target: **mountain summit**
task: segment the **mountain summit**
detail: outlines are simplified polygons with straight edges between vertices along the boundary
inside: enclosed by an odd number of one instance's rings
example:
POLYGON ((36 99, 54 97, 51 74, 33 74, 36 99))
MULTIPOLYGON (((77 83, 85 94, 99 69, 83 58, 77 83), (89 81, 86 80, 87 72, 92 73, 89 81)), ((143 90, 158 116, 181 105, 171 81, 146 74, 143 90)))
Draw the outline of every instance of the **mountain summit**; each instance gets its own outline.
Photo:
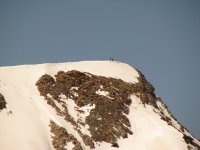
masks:
POLYGON ((154 88, 145 78, 143 74, 139 71, 126 64, 114 61, 85 61, 81 62, 32 65, 28 65, 9 67, 0 67, 0 150, 88 150, 92 149, 97 150, 172 150, 200 150, 200 141, 191 135, 188 130, 181 125, 170 112, 161 99, 154 94, 154 88))

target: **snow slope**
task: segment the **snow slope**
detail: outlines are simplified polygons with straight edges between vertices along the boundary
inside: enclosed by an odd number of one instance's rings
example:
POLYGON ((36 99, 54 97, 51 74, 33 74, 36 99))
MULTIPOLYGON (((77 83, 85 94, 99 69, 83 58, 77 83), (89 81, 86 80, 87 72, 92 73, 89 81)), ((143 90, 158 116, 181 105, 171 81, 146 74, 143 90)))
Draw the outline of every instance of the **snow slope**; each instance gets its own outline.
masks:
MULTIPOLYGON (((124 63, 108 61, 85 61, 81 62, 66 63, 52 64, 28 65, 9 67, 0 67, 0 91, 4 96, 7 103, 7 109, 0 110, 0 150, 54 150, 49 124, 50 120, 52 120, 57 124, 67 129, 72 134, 84 145, 84 143, 71 124, 66 122, 62 117, 58 116, 52 107, 48 105, 44 99, 40 94, 35 84, 40 77, 45 74, 54 75, 60 70, 65 71, 75 70, 90 73, 96 75, 121 79, 126 82, 134 84, 138 82, 139 73, 130 66, 124 63)), ((136 149, 137 150, 187 150, 187 145, 182 137, 184 137, 182 133, 173 127, 168 125, 165 121, 161 120, 156 109, 149 105, 143 105, 138 97, 134 95, 131 96, 132 103, 130 106, 130 113, 126 116, 129 118, 131 125, 131 130, 133 131, 133 135, 129 135, 128 138, 118 140, 119 149, 126 150, 136 149)), ((100 150, 109 150, 118 149, 115 147, 111 147, 109 143, 102 142, 100 143, 95 143, 95 149, 100 150)), ((71 108, 74 108, 76 104, 70 103, 63 97, 71 108)), ((95 92, 107 96, 108 92, 102 91, 95 92)), ((73 114, 73 109, 69 109, 72 116, 76 117, 76 114, 73 114)), ((89 134, 87 127, 82 129, 89 134)), ((94 106, 88 106, 88 109, 92 109, 94 106)), ((87 146, 84 146, 84 149, 91 149, 87 146)), ((199 141, 195 140, 199 145, 200 145, 199 141)), ((68 148, 73 147, 68 144, 68 148)))

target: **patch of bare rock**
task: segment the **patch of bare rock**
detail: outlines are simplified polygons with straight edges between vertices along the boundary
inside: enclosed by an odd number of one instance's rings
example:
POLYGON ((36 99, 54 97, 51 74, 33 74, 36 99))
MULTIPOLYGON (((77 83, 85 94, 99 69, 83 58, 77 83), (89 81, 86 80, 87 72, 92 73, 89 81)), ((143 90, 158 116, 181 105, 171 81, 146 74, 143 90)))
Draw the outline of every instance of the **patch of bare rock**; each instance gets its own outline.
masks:
POLYGON ((5 108, 6 108, 7 101, 6 103, 4 96, 0 93, 0 110, 4 109, 5 108))
MULTIPOLYGON (((133 94, 139 97, 142 104, 146 105, 147 104, 151 105, 160 112, 159 114, 164 121, 173 126, 171 123, 171 119, 165 115, 156 103, 159 99, 154 93, 154 87, 147 81, 142 73, 138 70, 139 75, 138 82, 134 84, 125 82, 120 79, 110 78, 99 76, 84 72, 80 72, 75 70, 73 70, 66 72, 60 71, 53 77, 47 74, 40 77, 36 84, 40 93, 44 97, 48 104, 52 106, 59 115, 72 124, 84 143, 92 149, 96 148, 94 143, 101 142, 106 142, 112 144, 110 145, 117 148, 119 147, 118 142, 118 138, 127 138, 135 132, 131 130, 131 125, 129 120, 127 116, 129 113, 129 107, 132 103, 130 96, 133 94), (66 101, 61 98, 61 95, 63 95, 69 100, 73 101, 76 105, 76 111, 80 113, 86 113, 80 109, 86 106, 96 106, 91 109, 88 116, 86 116, 85 121, 79 120, 78 121, 70 115, 68 105, 67 107, 66 101), (88 128, 90 135, 81 132, 81 127, 86 125, 90 128, 88 128), (100 94, 96 91, 98 91, 105 94, 100 94)), ((65 145, 69 142, 73 141, 74 146, 73 150, 82 150, 81 142, 77 140, 74 136, 68 133, 65 128, 56 125, 52 120, 50 124, 52 134, 54 134, 52 143, 56 150, 66 150, 65 145)), ((191 144, 197 147, 196 145, 190 137, 184 136, 183 138, 186 142, 191 144)), ((179 130, 183 133, 185 128, 181 126, 179 130)))

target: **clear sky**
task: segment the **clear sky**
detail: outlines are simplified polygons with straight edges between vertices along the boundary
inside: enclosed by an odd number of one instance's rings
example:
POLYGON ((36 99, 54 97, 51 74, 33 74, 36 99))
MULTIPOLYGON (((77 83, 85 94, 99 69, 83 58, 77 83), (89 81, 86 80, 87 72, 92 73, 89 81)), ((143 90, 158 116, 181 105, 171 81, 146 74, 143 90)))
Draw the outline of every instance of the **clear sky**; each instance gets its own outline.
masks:
POLYGON ((200 76, 200 0, 101 0, 100 1, 94 0, 45 0, 0 0, 0 66, 8 66, 12 65, 62 62, 86 60, 107 60, 111 57, 118 61, 122 61, 140 69, 144 73, 146 77, 156 88, 156 94, 160 96, 168 106, 171 111, 181 123, 191 131, 191 133, 200 138, 200 76))

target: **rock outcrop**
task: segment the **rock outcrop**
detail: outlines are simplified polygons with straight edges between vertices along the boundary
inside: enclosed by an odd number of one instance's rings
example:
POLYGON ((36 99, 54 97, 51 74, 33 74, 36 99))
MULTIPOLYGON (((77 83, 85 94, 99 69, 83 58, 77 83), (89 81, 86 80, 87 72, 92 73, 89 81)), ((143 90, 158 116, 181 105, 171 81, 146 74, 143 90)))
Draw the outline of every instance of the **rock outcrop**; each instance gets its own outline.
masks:
POLYGON ((133 134, 130 128, 131 126, 128 118, 124 114, 129 114, 129 107, 127 107, 131 104, 130 95, 133 92, 134 86, 119 79, 109 78, 94 75, 73 70, 68 72, 59 71, 56 76, 56 79, 48 75, 44 75, 40 78, 36 84, 37 85, 41 95, 44 96, 47 101, 47 103, 54 107, 58 114, 65 118, 65 120, 70 122, 76 129, 82 138, 85 144, 94 149, 94 142, 103 142, 111 143, 113 147, 118 147, 117 139, 121 137, 123 138, 127 138, 129 134, 133 134), (80 119, 76 122, 74 118, 69 114, 67 106, 60 96, 60 95, 64 95, 68 99, 75 102, 77 111, 84 114, 85 112, 80 109, 86 106, 96 106, 92 109, 91 109, 89 114, 84 121, 80 119), (80 129, 80 126, 85 126, 88 125, 91 136, 83 134, 80 129), (61 104, 63 108, 63 111, 55 104, 57 103, 61 104))
POLYGON ((0 93, 0 110, 4 109, 5 108, 6 108, 7 101, 6 103, 4 96, 0 93))
MULTIPOLYGON (((59 115, 72 124, 84 143, 84 144, 95 150, 95 142, 106 142, 111 144, 111 146, 119 148, 118 139, 123 138, 128 138, 128 136, 134 134, 134 132, 131 128, 130 120, 126 117, 129 113, 129 107, 132 103, 130 96, 133 94, 140 98, 142 105, 151 105, 163 120, 180 132, 184 132, 185 128, 179 123, 175 126, 172 122, 177 119, 171 114, 166 105, 162 102, 160 98, 155 95, 153 86, 149 83, 141 72, 137 69, 139 76, 136 84, 125 82, 122 79, 108 78, 74 70, 66 72, 60 70, 54 77, 47 74, 40 77, 36 84, 40 93, 44 97, 48 104, 52 106, 59 115), (67 101, 75 103, 75 110, 80 116, 87 114, 87 115, 84 119, 80 117, 77 119, 70 114, 68 104, 67 106, 67 101), (87 127, 90 134, 86 134, 81 131, 81 128, 86 128, 87 127), (86 106, 92 107, 91 109, 83 110, 86 106), (159 101, 162 105, 162 107, 157 106, 159 101), (166 110, 167 114, 163 111, 166 110)), ((69 141, 69 137, 71 137, 64 128, 60 127, 53 122, 50 123, 51 129, 54 134, 53 141, 54 148, 57 150, 65 149, 64 146, 69 141), (61 131, 63 131, 61 140, 57 138, 60 137, 61 131)), ((199 150, 199 146, 193 140, 193 138, 188 135, 183 134, 183 138, 188 145, 189 150, 191 144, 199 150)), ((73 137, 76 142, 75 147, 72 149, 82 150, 81 142, 73 137)))

